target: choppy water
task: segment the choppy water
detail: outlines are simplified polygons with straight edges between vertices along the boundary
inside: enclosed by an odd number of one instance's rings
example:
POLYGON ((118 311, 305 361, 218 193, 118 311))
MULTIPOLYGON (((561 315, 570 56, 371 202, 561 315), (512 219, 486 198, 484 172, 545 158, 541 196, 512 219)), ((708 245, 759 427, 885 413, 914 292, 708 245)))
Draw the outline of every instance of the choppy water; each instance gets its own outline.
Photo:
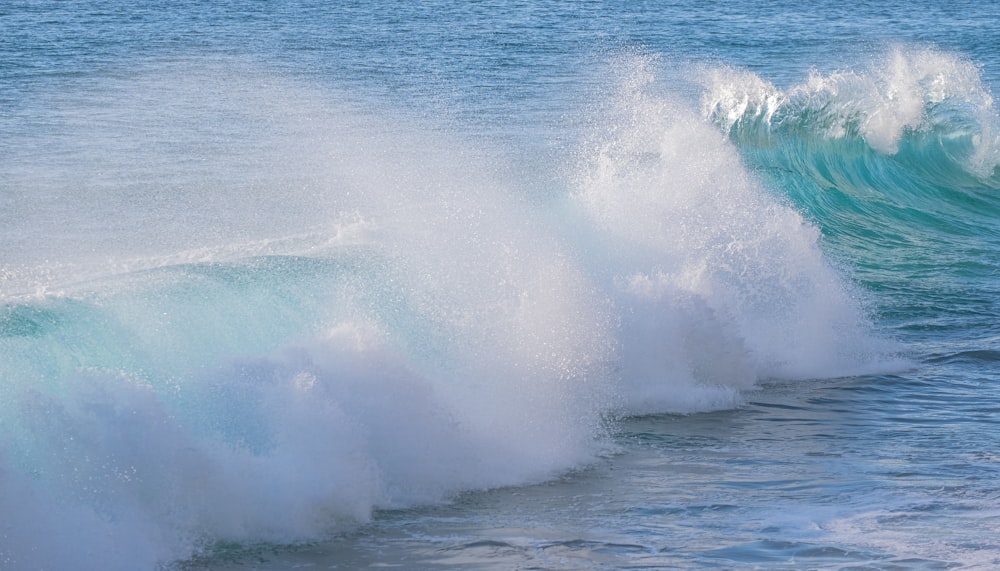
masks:
POLYGON ((133 5, 110 1, 85 4, 13 2, 0 7, 0 567, 7 569, 247 569, 400 567, 410 569, 831 568, 988 568, 1000 565, 1000 477, 997 298, 1000 293, 1000 120, 993 97, 1000 75, 1000 7, 990 3, 821 5, 656 3, 337 4, 314 2, 133 5))

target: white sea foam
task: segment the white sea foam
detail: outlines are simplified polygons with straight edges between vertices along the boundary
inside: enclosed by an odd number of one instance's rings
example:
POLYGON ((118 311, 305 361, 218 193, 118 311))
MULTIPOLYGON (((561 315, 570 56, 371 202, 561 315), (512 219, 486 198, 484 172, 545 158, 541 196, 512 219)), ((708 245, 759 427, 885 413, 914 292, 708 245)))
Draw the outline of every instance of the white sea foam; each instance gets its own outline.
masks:
POLYGON ((746 170, 732 145, 683 104, 657 91, 649 58, 637 58, 628 64, 636 67, 598 123, 600 127, 576 197, 584 206, 606 247, 598 273, 609 287, 621 324, 619 335, 626 398, 636 410, 668 410, 733 405, 739 392, 765 377, 801 378, 835 375, 863 359, 868 342, 865 321, 843 280, 825 261, 818 244, 819 233, 792 210, 778 203, 746 170))
MULTIPOLYGON (((734 406, 759 379, 839 375, 870 363, 867 324, 844 282, 823 259, 815 229, 768 194, 717 130, 656 86, 656 67, 642 57, 623 63, 621 88, 593 126, 563 200, 527 201, 500 155, 386 112, 357 113, 310 90, 261 82, 261 75, 214 78, 214 68, 143 76, 103 102, 108 116, 135 129, 124 142, 85 120, 88 150, 75 163, 61 155, 58 179, 80 179, 85 191, 71 201, 73 241, 41 244, 17 263, 74 270, 42 284, 62 292, 12 300, 4 324, 0 464, 0 511, 24 516, 0 524, 0 561, 14 567, 134 569, 189 555, 213 541, 309 541, 367 520, 373 510, 444 500, 460 491, 536 481, 588 462, 604 449, 607 416, 667 411, 688 412, 734 406), (111 193, 113 205, 88 199, 91 183, 111 193), (124 218, 110 230, 84 223, 124 218), (184 151, 206 141, 220 153, 184 151), (246 148, 228 139, 236 133, 254 139, 246 148), (214 95, 208 107, 193 95, 207 90, 214 95), (262 114, 270 119, 262 131, 253 126, 262 114)), ((28 209, 29 219, 49 217, 44 200, 28 209)), ((89 103, 65 116, 89 117, 89 103)))

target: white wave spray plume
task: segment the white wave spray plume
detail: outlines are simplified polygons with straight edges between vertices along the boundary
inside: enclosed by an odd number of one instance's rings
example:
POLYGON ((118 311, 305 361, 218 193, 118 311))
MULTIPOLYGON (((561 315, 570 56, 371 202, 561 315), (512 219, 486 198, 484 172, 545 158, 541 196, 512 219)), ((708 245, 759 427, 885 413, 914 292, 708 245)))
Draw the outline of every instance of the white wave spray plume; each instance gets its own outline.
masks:
POLYGON ((587 463, 608 448, 605 420, 616 415, 705 410, 736 405, 759 380, 851 374, 874 364, 868 326, 850 288, 823 258, 816 229, 769 194, 716 129, 658 86, 654 61, 638 56, 617 65, 622 80, 586 138, 577 174, 567 178, 562 200, 533 200, 518 187, 517 165, 465 138, 431 129, 390 112, 366 110, 256 73, 234 78, 212 66, 145 75, 62 111, 65 149, 7 166, 18 192, 39 194, 24 210, 20 229, 56 231, 54 207, 69 206, 65 241, 43 242, 3 269, 25 291, 5 298, 0 375, 0 511, 22 516, 0 525, 0 561, 12 567, 136 569, 190 556, 218 541, 291 543, 316 540, 368 520, 374 511, 445 500, 461 491, 538 481, 587 463), (79 190, 64 204, 49 192, 79 190))

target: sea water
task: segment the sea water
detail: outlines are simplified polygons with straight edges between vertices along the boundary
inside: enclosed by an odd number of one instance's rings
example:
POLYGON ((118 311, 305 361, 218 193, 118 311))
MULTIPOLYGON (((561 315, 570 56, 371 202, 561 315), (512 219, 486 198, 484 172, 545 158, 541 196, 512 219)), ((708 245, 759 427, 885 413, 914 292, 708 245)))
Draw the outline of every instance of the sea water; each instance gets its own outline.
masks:
POLYGON ((107 569, 601 569, 654 568, 989 569, 1000 565, 1000 326, 1000 120, 993 96, 1000 82, 1000 6, 994 3, 604 2, 84 2, 9 0, 0 7, 0 569, 9 570, 107 569))

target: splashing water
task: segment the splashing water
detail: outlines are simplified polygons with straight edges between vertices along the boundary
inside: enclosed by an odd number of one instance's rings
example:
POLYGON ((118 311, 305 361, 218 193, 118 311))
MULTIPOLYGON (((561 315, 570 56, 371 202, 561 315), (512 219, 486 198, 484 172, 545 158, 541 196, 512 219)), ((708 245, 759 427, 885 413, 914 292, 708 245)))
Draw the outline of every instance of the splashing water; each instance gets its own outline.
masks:
POLYGON ((24 516, 1 527, 0 562, 22 568, 62 567, 67 561, 110 569, 143 568, 192 555, 218 541, 291 543, 314 540, 369 520, 374 509, 441 501, 460 491, 535 482, 588 462, 609 448, 607 422, 623 415, 733 408, 760 379, 836 376, 884 366, 884 346, 875 341, 856 295, 819 252, 817 229, 769 194, 723 135, 678 98, 656 92, 654 62, 640 56, 622 64, 620 85, 586 137, 574 172, 550 198, 536 201, 518 187, 536 175, 482 144, 386 111, 360 111, 327 95, 253 71, 234 76, 210 65, 144 73, 58 107, 54 150, 36 155, 23 153, 0 164, 18 199, 2 239, 18 253, 2 267, 4 288, 0 316, 0 511, 24 516))

